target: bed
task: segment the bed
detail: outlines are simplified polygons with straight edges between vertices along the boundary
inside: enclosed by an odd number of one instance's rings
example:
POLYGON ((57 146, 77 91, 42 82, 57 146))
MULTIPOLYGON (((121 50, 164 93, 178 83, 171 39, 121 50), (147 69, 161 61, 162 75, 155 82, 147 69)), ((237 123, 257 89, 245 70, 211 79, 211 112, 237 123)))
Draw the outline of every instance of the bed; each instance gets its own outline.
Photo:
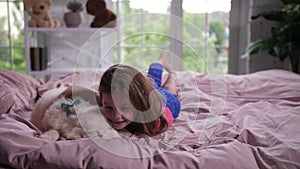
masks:
POLYGON ((37 101, 44 92, 50 89, 66 86, 81 82, 88 86, 96 89, 102 73, 88 71, 70 74, 57 78, 51 78, 47 80, 38 79, 22 74, 11 71, 0 70, 0 164, 1 168, 36 169, 59 168, 65 169, 70 168, 120 168, 124 169, 143 168, 202 168, 213 169, 222 168, 227 169, 232 168, 255 169, 300 169, 300 76, 288 71, 273 69, 245 75, 226 75, 203 73, 188 71, 177 72, 181 90, 181 97, 182 107, 180 115, 170 129, 163 134, 154 138, 141 138, 133 136, 129 138, 115 138, 107 141, 87 138, 75 140, 46 141, 38 137, 41 133, 30 121, 30 115, 37 101))

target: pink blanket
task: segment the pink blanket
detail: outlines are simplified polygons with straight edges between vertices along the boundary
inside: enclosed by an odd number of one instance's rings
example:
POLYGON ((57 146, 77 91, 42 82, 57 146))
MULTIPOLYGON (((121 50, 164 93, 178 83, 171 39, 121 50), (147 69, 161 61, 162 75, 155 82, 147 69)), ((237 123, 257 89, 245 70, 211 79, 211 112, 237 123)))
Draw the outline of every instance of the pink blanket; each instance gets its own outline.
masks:
POLYGON ((177 76, 180 80, 182 109, 178 118, 170 129, 160 136, 153 138, 139 138, 135 136, 127 139, 113 139, 108 141, 87 139, 72 140, 62 140, 54 142, 38 139, 40 132, 33 124, 28 121, 31 111, 41 94, 49 89, 69 85, 73 83, 81 83, 90 87, 97 88, 101 74, 90 72, 71 74, 61 78, 54 78, 47 81, 38 80, 28 76, 8 71, 0 71, 0 115, 0 166, 6 168, 34 168, 38 169, 57 168, 120 168, 124 169, 143 168, 204 168, 213 169, 220 168, 267 169, 271 168, 286 169, 293 169, 300 168, 300 85, 300 76, 291 72, 280 70, 270 70, 246 75, 231 75, 203 74, 192 72, 178 72, 177 76))

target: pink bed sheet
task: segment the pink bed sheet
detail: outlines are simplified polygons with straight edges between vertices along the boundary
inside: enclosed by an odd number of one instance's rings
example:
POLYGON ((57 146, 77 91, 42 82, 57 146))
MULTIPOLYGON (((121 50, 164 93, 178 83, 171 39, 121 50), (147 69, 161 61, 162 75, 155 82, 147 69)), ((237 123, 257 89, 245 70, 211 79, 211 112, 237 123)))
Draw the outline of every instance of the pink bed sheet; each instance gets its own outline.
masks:
POLYGON ((290 169, 300 168, 300 76, 284 70, 269 70, 246 75, 234 75, 202 74, 194 72, 178 72, 177 76, 180 80, 182 109, 180 115, 171 128, 163 134, 155 138, 139 138, 134 136, 127 139, 115 139, 108 141, 87 139, 71 140, 63 140, 52 142, 44 140, 38 138, 40 131, 28 121, 28 117, 15 111, 24 110, 29 113, 38 97, 48 89, 76 83, 82 83, 90 87, 96 88, 102 75, 94 72, 86 72, 71 74, 61 78, 54 78, 47 81, 35 80, 30 77, 9 72, 1 71, 2 79, 1 87, 0 118, 0 165, 11 168, 35 168, 39 169, 54 168, 131 168, 204 168, 213 169, 220 168, 267 169, 271 168, 290 169), (22 76, 23 80, 30 79, 30 84, 20 87, 15 85, 13 90, 3 90, 8 86, 6 81, 11 73, 15 76, 8 81, 13 81, 18 76, 22 76), (18 107, 18 109, 7 109, 7 102, 11 103, 10 107, 18 107), (25 97, 21 91, 26 89, 30 94, 25 97), (19 93, 17 99, 13 97, 15 93, 19 93))

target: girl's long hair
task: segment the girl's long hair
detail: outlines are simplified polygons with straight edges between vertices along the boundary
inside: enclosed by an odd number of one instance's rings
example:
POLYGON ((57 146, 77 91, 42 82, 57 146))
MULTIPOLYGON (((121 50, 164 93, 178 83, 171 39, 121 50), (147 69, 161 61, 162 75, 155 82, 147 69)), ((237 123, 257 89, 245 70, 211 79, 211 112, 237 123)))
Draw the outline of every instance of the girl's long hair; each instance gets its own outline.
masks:
POLYGON ((107 93, 112 94, 113 99, 114 97, 113 92, 117 90, 121 91, 126 97, 126 94, 129 98, 133 112, 132 112, 134 116, 132 120, 132 123, 127 126, 126 129, 133 133, 138 132, 136 133, 146 134, 150 136, 154 136, 163 132, 168 126, 166 120, 163 115, 163 98, 159 91, 156 90, 153 85, 151 79, 144 75, 139 71, 131 66, 123 64, 116 64, 107 69, 104 73, 101 79, 99 87, 100 99, 100 103, 102 103, 102 93, 107 93), (160 123, 160 126, 157 130, 157 124, 160 123))

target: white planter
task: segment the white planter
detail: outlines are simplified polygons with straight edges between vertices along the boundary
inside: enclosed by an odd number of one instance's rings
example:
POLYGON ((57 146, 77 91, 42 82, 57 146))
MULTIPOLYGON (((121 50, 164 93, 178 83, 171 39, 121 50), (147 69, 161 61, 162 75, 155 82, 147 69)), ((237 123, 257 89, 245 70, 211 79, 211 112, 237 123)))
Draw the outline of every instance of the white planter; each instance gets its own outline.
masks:
POLYGON ((82 20, 80 12, 68 12, 64 14, 64 22, 65 22, 67 27, 79 27, 80 23, 81 25, 82 20))

